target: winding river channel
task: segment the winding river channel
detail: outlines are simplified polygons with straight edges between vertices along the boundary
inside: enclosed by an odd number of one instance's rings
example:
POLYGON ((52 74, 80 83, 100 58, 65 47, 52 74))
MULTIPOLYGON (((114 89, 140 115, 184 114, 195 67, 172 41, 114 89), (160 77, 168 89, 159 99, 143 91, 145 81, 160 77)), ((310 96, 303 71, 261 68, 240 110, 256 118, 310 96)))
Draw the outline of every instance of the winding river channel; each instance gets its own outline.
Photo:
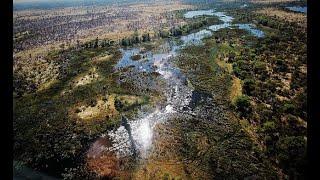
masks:
POLYGON ((304 13, 306 14, 307 12, 307 6, 287 6, 289 7, 285 7, 288 9, 295 12, 304 13))
POLYGON ((191 18, 202 15, 213 16, 217 16, 224 23, 209 26, 204 29, 194 33, 180 37, 179 41, 172 39, 168 39, 158 48, 162 51, 156 53, 149 51, 145 52, 141 52, 139 48, 121 49, 122 53, 122 57, 115 67, 115 71, 120 71, 120 70, 128 67, 132 68, 137 75, 144 72, 149 73, 153 72, 159 74, 162 81, 163 81, 162 90, 166 98, 166 102, 164 106, 158 107, 152 112, 139 112, 138 118, 134 119, 127 119, 126 117, 122 117, 122 125, 117 129, 108 132, 102 135, 102 137, 108 136, 113 144, 108 147, 102 147, 103 150, 115 152, 118 158, 134 155, 134 156, 142 158, 147 158, 153 143, 153 139, 154 129, 157 124, 162 123, 182 114, 195 114, 190 106, 194 90, 192 86, 188 81, 185 75, 176 67, 172 61, 179 53, 180 49, 191 44, 201 44, 203 38, 213 35, 215 31, 225 28, 237 28, 246 30, 251 34, 259 38, 263 37, 264 33, 256 28, 253 24, 232 24, 233 17, 229 16, 222 12, 217 12, 214 10, 199 10, 197 11, 190 11, 185 14, 185 18, 191 18), (132 60, 131 57, 139 53, 143 58, 139 60, 132 60))

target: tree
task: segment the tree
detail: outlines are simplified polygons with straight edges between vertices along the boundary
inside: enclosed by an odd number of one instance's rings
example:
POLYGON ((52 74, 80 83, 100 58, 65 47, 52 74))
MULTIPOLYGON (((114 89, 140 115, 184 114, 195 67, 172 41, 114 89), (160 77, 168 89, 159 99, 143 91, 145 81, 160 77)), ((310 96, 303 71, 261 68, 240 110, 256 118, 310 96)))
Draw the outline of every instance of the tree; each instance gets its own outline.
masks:
POLYGON ((98 46, 98 44, 99 40, 97 36, 94 42, 94 46, 92 47, 97 48, 98 46))
POLYGON ((142 37, 142 41, 145 42, 150 41, 150 36, 148 32, 147 34, 143 34, 142 37))
POLYGON ((122 39, 121 44, 121 45, 125 46, 129 46, 130 44, 129 40, 125 38, 126 39, 122 39))
POLYGON ((77 38, 77 42, 76 40, 77 44, 76 47, 79 48, 80 46, 80 42, 77 38))
POLYGON ((181 28, 173 28, 169 31, 172 33, 170 34, 174 36, 178 36, 182 35, 182 31, 181 28))
POLYGON ((117 111, 122 111, 124 107, 123 103, 117 98, 115 100, 115 107, 117 111))
POLYGON ((136 29, 133 35, 132 42, 132 43, 136 44, 134 43, 139 43, 140 42, 139 33, 136 29))

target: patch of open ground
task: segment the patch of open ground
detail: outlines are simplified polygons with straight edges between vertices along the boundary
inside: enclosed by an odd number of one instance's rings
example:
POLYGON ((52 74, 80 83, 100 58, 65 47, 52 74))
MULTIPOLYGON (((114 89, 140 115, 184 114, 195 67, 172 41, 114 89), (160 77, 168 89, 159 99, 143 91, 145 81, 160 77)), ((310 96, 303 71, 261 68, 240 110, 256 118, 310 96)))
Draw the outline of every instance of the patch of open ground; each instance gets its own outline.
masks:
POLYGON ((104 116, 102 115, 114 116, 118 114, 118 112, 115 108, 114 103, 114 95, 110 95, 107 100, 103 100, 101 99, 97 100, 97 103, 93 106, 87 106, 83 105, 79 107, 76 109, 76 113, 79 118, 84 120, 88 120, 99 117, 104 116))
POLYGON ((99 74, 96 72, 96 68, 95 67, 93 68, 86 74, 75 79, 75 83, 74 85, 75 87, 85 85, 90 83, 99 78, 99 74))
POLYGON ((107 61, 113 58, 113 55, 108 53, 104 54, 103 54, 96 57, 92 58, 92 62, 94 63, 98 63, 102 62, 107 61))
POLYGON ((101 97, 96 100, 96 102, 93 102, 89 105, 83 105, 76 107, 75 112, 77 116, 78 117, 83 120, 87 120, 100 119, 105 117, 107 115, 109 119, 116 116, 120 114, 119 113, 116 107, 117 106, 115 102, 118 101, 123 107, 123 109, 128 109, 134 106, 139 105, 145 103, 145 99, 142 97, 129 95, 125 95, 109 94, 111 95, 106 95, 106 97, 101 97))
POLYGON ((233 77, 232 82, 232 84, 230 92, 230 99, 233 104, 234 104, 237 98, 238 97, 242 95, 242 89, 241 80, 239 78, 235 77, 233 77))
POLYGON ((27 44, 33 44, 15 51, 15 57, 26 57, 30 54, 35 56, 40 55, 45 55, 50 50, 59 48, 60 45, 64 43, 68 46, 72 46, 76 44, 78 39, 81 42, 89 41, 99 37, 99 39, 109 39, 117 41, 118 40, 131 35, 137 29, 141 33, 149 32, 151 36, 160 29, 164 27, 176 25, 185 22, 182 20, 173 16, 175 10, 188 9, 193 8, 193 6, 181 3, 180 1, 172 1, 168 2, 164 1, 157 1, 157 3, 143 4, 140 3, 127 6, 110 5, 109 7, 101 6, 89 7, 93 10, 95 17, 88 16, 88 8, 79 7, 71 8, 58 8, 46 10, 32 10, 14 11, 13 17, 15 25, 18 24, 23 28, 15 30, 15 36, 20 38, 20 34, 30 31, 40 34, 36 36, 45 36, 45 38, 28 38, 20 42, 20 41, 14 42, 18 44, 22 43, 27 44), (57 27, 63 27, 67 26, 62 33, 72 34, 75 37, 70 41, 63 38, 56 39, 52 39, 57 31, 57 27), (38 22, 50 19, 57 19, 58 15, 60 17, 60 21, 52 21, 50 25, 53 31, 43 32, 43 28, 39 28, 38 22), (82 22, 84 25, 78 26, 76 31, 70 27, 70 20, 66 21, 64 20, 71 18, 71 22, 82 22), (50 39, 50 41, 42 42, 42 39, 50 39), (105 15, 107 18, 101 18, 100 15, 105 15), (87 25, 90 21, 94 21, 91 25, 87 25), (33 43, 24 43, 24 41, 29 42, 33 43))

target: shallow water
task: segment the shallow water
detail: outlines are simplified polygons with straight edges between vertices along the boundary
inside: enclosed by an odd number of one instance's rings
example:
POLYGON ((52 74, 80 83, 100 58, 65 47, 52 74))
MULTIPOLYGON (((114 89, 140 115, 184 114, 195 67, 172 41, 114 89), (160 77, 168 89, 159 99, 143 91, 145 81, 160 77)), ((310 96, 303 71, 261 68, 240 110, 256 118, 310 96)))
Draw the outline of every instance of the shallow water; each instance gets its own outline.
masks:
POLYGON ((264 32, 255 28, 253 24, 236 24, 236 25, 239 29, 243 29, 246 30, 253 35, 260 38, 263 37, 264 37, 264 32))
POLYGON ((200 10, 190 11, 184 14, 184 17, 187 18, 191 18, 204 15, 208 15, 210 16, 214 15, 214 10, 210 9, 212 10, 200 10))
POLYGON ((231 23, 234 18, 230 16, 224 14, 226 13, 222 12, 216 12, 212 15, 218 16, 220 20, 224 22, 225 23, 231 23))
POLYGON ((183 43, 187 45, 188 44, 200 44, 202 43, 202 39, 205 37, 211 36, 212 34, 212 32, 207 30, 201 30, 201 31, 184 36, 181 37, 181 39, 183 42, 183 43))
MULTIPOLYGON (((159 123, 168 119, 184 107, 188 106, 192 93, 192 89, 186 86, 186 79, 179 69, 175 68, 170 62, 173 57, 176 56, 179 46, 177 46, 169 40, 170 41, 159 47, 168 51, 158 54, 150 53, 146 61, 133 62, 129 60, 128 55, 122 57, 117 67, 122 67, 125 65, 134 65, 144 67, 143 69, 138 68, 137 71, 142 71, 151 65, 154 67, 153 71, 159 73, 166 85, 164 93, 167 99, 166 107, 158 107, 153 113, 147 114, 140 111, 140 118, 127 121, 131 128, 131 134, 122 126, 115 131, 111 131, 107 134, 113 139, 113 149, 118 149, 119 145, 121 145, 121 151, 117 151, 118 157, 132 155, 132 145, 129 138, 131 135, 136 149, 140 157, 146 157, 148 151, 152 143, 153 128, 159 123)), ((137 52, 137 49, 131 49, 123 54, 128 54, 137 52)))
POLYGON ((145 56, 145 57, 138 61, 134 60, 133 61, 131 57, 134 55, 139 54, 140 50, 141 49, 135 48, 131 49, 120 49, 122 53, 122 57, 118 62, 116 66, 116 68, 120 69, 123 68, 127 67, 132 66, 142 71, 148 72, 152 71, 152 64, 149 60, 152 55, 148 52, 140 55, 145 56), (148 60, 145 62, 141 61, 143 60, 148 60))
POLYGON ((245 8, 249 6, 246 4, 244 4, 239 7, 241 8, 245 8))
MULTIPOLYGON (((164 106, 155 108, 155 110, 151 113, 139 111, 136 119, 127 119, 123 117, 123 123, 118 129, 106 132, 112 142, 112 146, 106 148, 105 150, 115 152, 119 158, 133 155, 142 158, 147 158, 148 152, 152 146, 154 126, 180 114, 186 113, 193 114, 192 110, 194 93, 194 89, 187 85, 187 79, 183 73, 172 63, 173 58, 177 56, 179 50, 184 47, 191 44, 201 44, 203 38, 213 35, 214 32, 224 28, 228 28, 232 26, 233 17, 225 15, 223 12, 214 12, 214 10, 202 10, 198 11, 190 11, 185 14, 186 19, 201 15, 214 15, 219 17, 223 24, 213 25, 206 28, 195 33, 180 37, 180 45, 173 39, 168 39, 154 51, 150 51, 141 53, 139 48, 121 49, 123 55, 115 67, 115 71, 118 71, 124 68, 132 68, 131 75, 127 78, 132 78, 135 76, 140 76, 141 72, 151 73, 155 72, 159 74, 165 85, 161 88, 167 100, 164 106), (130 57, 137 54, 141 54, 143 58, 136 61, 132 60, 130 57)), ((256 29, 250 24, 238 24, 234 26, 246 30, 258 37, 263 37, 263 32, 256 29)))
POLYGON ((230 27, 232 25, 229 23, 223 23, 225 24, 212 25, 207 28, 212 31, 217 31, 221 29, 230 27))
POLYGON ((307 6, 302 6, 304 7, 300 6, 291 6, 289 7, 285 7, 288 9, 295 12, 307 13, 307 6))

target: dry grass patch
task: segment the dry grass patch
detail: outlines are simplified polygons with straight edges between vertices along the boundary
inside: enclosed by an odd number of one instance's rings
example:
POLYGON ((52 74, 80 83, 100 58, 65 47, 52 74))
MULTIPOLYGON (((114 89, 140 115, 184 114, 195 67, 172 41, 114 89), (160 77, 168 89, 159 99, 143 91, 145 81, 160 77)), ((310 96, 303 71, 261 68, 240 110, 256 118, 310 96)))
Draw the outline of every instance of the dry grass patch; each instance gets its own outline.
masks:
POLYGON ((51 87, 53 87, 51 86, 59 81, 60 80, 54 79, 49 81, 48 81, 41 85, 39 87, 37 91, 40 92, 38 91, 43 91, 50 88, 51 87))
MULTIPOLYGON (((110 23, 105 23, 101 25, 87 29, 88 28, 80 28, 75 35, 77 40, 84 42, 94 40, 97 36, 100 39, 110 39, 116 41, 123 38, 131 36, 134 32, 133 28, 129 28, 134 22, 138 22, 142 27, 138 29, 140 34, 148 32, 152 36, 154 33, 154 28, 156 29, 163 28, 160 25, 160 21, 166 24, 164 26, 170 26, 171 18, 169 20, 166 16, 162 15, 177 10, 194 8, 192 7, 194 6, 183 4, 179 1, 168 2, 164 1, 160 1, 160 2, 148 4, 137 4, 124 7, 123 6, 95 7, 95 13, 101 13, 110 16, 115 16, 110 23), (117 17, 119 12, 122 12, 129 15, 129 19, 125 19, 120 17, 117 17)), ((41 20, 59 16, 63 16, 67 17, 75 15, 87 15, 87 9, 82 7, 78 7, 76 8, 59 8, 51 10, 18 11, 14 11, 14 22, 18 19, 37 19, 41 20)), ((49 50, 55 49, 59 49, 59 47, 62 43, 66 44, 70 43, 70 46, 74 46, 77 41, 68 42, 65 40, 55 40, 46 44, 37 45, 34 47, 27 47, 31 49, 21 51, 15 54, 15 56, 26 57, 30 54, 34 56, 45 56, 49 50)), ((88 17, 76 19, 75 21, 81 22, 85 22, 92 19, 88 17)), ((175 24, 183 22, 180 18, 175 24)), ((69 23, 62 21, 62 25, 69 23)), ((55 22, 54 26, 59 25, 59 23, 55 22)))
POLYGON ((89 84, 98 79, 99 78, 99 74, 96 72, 96 68, 95 67, 91 69, 90 68, 89 72, 84 75, 83 75, 79 77, 74 80, 75 84, 73 85, 76 87, 89 84))
POLYGON ((104 54, 93 58, 92 61, 92 63, 95 63, 93 64, 98 63, 108 61, 112 59, 113 57, 113 55, 111 54, 104 54))
MULTIPOLYGON (((50 51, 61 49, 60 46, 65 43, 61 42, 56 42, 58 43, 48 44, 43 44, 40 46, 29 49, 24 50, 13 54, 14 57, 17 58, 28 59, 28 58, 31 53, 32 57, 35 57, 40 56, 38 57, 44 56, 42 57, 47 56, 50 51)), ((66 46, 65 48, 73 47, 72 46, 76 43, 71 43, 70 46, 66 46)))
POLYGON ((133 178, 138 180, 143 179, 188 179, 184 172, 184 164, 175 159, 171 159, 169 160, 158 161, 156 160, 148 160, 143 167, 138 170, 138 171, 134 173, 133 178))
POLYGON ((237 98, 238 97, 242 95, 242 89, 241 80, 239 78, 235 77, 233 77, 232 82, 232 84, 230 92, 230 99, 233 104, 234 104, 237 98))
POLYGON ((142 104, 146 101, 145 100, 144 98, 139 96, 125 95, 110 94, 105 97, 101 97, 97 98, 95 102, 91 103, 90 105, 86 104, 79 105, 74 108, 73 109, 77 117, 83 120, 104 119, 107 117, 109 118, 107 119, 112 118, 118 116, 119 114, 118 110, 116 108, 116 103, 114 102, 119 101, 123 106, 125 110, 126 107, 128 111, 132 106, 142 104))
POLYGON ((285 77, 280 79, 283 84, 283 89, 286 90, 290 90, 290 86, 292 79, 292 73, 286 73, 285 77))
POLYGON ((287 101, 290 99, 284 96, 281 96, 277 94, 275 95, 278 100, 281 101, 287 101))
POLYGON ((226 70, 227 72, 231 73, 233 69, 232 66, 232 64, 230 63, 228 63, 224 60, 217 60, 217 64, 222 68, 226 70))
POLYGON ((307 27, 307 17, 305 14, 301 13, 289 12, 275 8, 266 8, 262 9, 255 12, 259 14, 264 14, 270 17, 276 17, 283 20, 290 22, 296 22, 299 26, 303 27, 307 27))
POLYGON ((264 144, 260 139, 260 138, 257 133, 257 127, 252 124, 247 121, 249 120, 243 119, 239 119, 240 124, 243 130, 259 149, 260 150, 262 150, 266 148, 264 144))
POLYGON ((103 118, 107 116, 110 117, 114 117, 118 115, 120 113, 116 110, 114 100, 115 99, 115 95, 113 94, 111 95, 109 95, 107 99, 102 99, 104 98, 98 99, 97 99, 96 103, 94 106, 90 105, 89 106, 85 105, 80 106, 75 109, 75 112, 78 117, 83 120, 87 120, 98 119, 103 118))
POLYGON ((118 176, 122 176, 123 177, 128 176, 128 172, 122 171, 121 168, 121 164, 125 164, 122 159, 119 159, 114 152, 109 151, 106 149, 112 147, 112 143, 109 138, 105 137, 100 137, 93 143, 87 153, 86 164, 88 168, 89 169, 94 172, 100 177, 110 178, 118 176))
POLYGON ((114 177, 118 175, 119 167, 119 163, 118 159, 115 154, 110 154, 108 155, 104 155, 97 158, 90 158, 87 160, 87 164, 88 168, 97 174, 101 177, 107 176, 105 177, 114 177))
POLYGON ((137 96, 125 95, 120 95, 122 96, 118 96, 115 98, 119 100, 125 105, 130 106, 136 104, 140 104, 144 102, 144 99, 141 97, 137 96))

